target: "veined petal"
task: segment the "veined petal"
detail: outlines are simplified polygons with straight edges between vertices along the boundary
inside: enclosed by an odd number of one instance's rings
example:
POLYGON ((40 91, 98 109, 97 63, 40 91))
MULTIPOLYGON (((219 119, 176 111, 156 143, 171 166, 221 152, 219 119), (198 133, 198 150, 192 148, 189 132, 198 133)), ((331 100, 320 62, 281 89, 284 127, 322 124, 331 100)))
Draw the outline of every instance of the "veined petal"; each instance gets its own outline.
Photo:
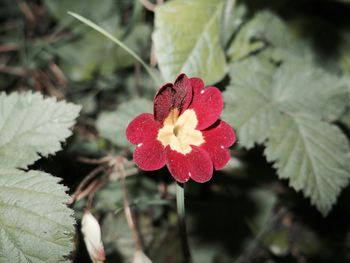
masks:
POLYGON ((181 112, 187 109, 191 102, 192 101, 193 91, 190 80, 188 78, 185 74, 180 74, 175 81, 174 84, 169 83, 164 85, 160 89, 157 93, 154 99, 154 115, 156 120, 162 122, 166 118, 167 118, 172 109, 177 109, 181 112))
POLYGON ((159 122, 155 121, 153 115, 149 113, 143 113, 138 116, 132 121, 129 124, 126 130, 126 136, 129 141, 133 144, 138 144, 152 140, 154 140, 157 136, 158 131, 161 125, 159 122))
POLYGON ((174 83, 174 88, 176 91, 174 99, 174 108, 176 108, 180 110, 180 112, 182 112, 186 110, 191 102, 193 94, 193 91, 190 79, 184 74, 180 74, 177 78, 174 83))
POLYGON ((213 164, 209 154, 200 148, 196 146, 192 146, 192 151, 185 155, 173 150, 168 146, 166 149, 166 160, 168 168, 175 180, 181 183, 187 182, 191 178, 195 181, 201 183, 207 182, 211 179, 213 172, 213 164))
POLYGON ((173 108, 175 92, 176 92, 171 83, 167 83, 159 89, 159 90, 156 94, 154 100, 154 116, 155 120, 162 122, 169 114, 170 112, 173 108))
POLYGON ((162 144, 157 140, 152 140, 154 141, 150 141, 143 143, 138 144, 134 152, 133 157, 134 161, 137 165, 137 166, 143 170, 148 171, 158 170, 164 166, 166 162, 165 154, 165 150, 162 144))
POLYGON ((236 139, 235 133, 233 129, 224 121, 218 120, 215 124, 207 129, 202 131, 203 136, 205 141, 200 147, 209 153, 214 165, 216 170, 222 169, 226 165, 230 158, 230 155, 227 148, 233 145, 236 139))
POLYGON ((190 105, 189 109, 194 109, 196 113, 198 120, 198 124, 196 128, 202 130, 208 127, 217 121, 219 118, 223 109, 224 104, 220 90, 215 87, 208 87, 208 88, 201 90, 199 94, 195 94, 193 98, 192 104, 190 105))

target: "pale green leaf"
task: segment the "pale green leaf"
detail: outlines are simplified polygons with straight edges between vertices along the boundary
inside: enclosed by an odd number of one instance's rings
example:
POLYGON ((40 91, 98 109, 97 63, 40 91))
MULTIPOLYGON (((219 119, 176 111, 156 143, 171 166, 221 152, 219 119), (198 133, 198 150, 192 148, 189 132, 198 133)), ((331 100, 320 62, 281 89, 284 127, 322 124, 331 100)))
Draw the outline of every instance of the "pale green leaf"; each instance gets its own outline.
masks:
POLYGON ((153 41, 155 45, 156 54, 158 61, 159 67, 166 81, 172 81, 182 72, 190 76, 197 76, 202 78, 206 84, 210 84, 220 81, 224 76, 226 72, 226 63, 224 53, 220 41, 220 27, 224 1, 222 0, 174 0, 166 3, 158 7, 155 14, 155 31, 153 35, 153 41))
POLYGON ((61 143, 72 134, 70 128, 74 124, 75 120, 79 113, 81 107, 68 103, 62 102, 57 102, 55 98, 43 98, 42 94, 26 92, 21 94, 15 93, 8 95, 4 93, 0 93, 0 167, 5 168, 19 167, 24 169, 42 156, 47 156, 56 152, 61 149, 61 143))
POLYGON ((73 211, 63 204, 68 200, 68 195, 65 194, 66 188, 58 183, 59 179, 42 172, 36 171, 32 171, 26 172, 15 169, 0 169, 0 262, 23 263, 47 263, 68 262, 66 257, 73 249, 72 241, 74 232, 74 221, 72 217, 73 211))
POLYGON ((328 213, 335 202, 341 190, 348 182, 350 175, 350 151, 348 142, 346 138, 338 128, 309 115, 293 115, 286 116, 275 126, 270 135, 266 145, 267 147, 265 153, 269 161, 278 161, 273 165, 278 171, 279 177, 289 179, 289 184, 298 191, 302 190, 305 196, 310 197, 311 203, 317 207, 320 212, 324 215, 328 213))
POLYGON ((127 102, 121 104, 116 111, 110 112, 104 112, 100 114, 97 120, 97 128, 100 135, 101 136, 109 140, 117 146, 126 147, 130 145, 126 139, 125 131, 128 124, 131 121, 138 115, 145 112, 152 112, 152 102, 144 99, 134 99, 127 102))
POLYGON ((266 155, 270 161, 276 161, 275 165, 281 178, 289 178, 291 186, 297 190, 302 190, 305 196, 310 197, 312 202, 323 214, 327 214, 336 200, 341 188, 345 186, 350 175, 349 156, 350 149, 345 137, 340 131, 324 121, 337 119, 344 110, 347 103, 347 90, 344 81, 309 63, 298 60, 292 59, 278 67, 271 63, 261 59, 249 59, 233 65, 230 74, 232 83, 225 92, 226 106, 224 116, 237 130, 239 142, 244 147, 251 148, 256 143, 260 144, 267 141, 266 155))

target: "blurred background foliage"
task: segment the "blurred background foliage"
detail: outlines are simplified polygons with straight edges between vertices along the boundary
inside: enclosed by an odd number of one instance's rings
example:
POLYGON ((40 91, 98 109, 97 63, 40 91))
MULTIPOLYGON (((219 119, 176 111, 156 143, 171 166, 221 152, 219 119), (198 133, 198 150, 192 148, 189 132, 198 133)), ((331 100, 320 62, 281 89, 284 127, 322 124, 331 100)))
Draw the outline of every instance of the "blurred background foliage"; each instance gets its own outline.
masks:
MULTIPOLYGON (((135 250, 131 231, 125 219, 123 208, 123 191, 120 181, 113 179, 107 164, 90 161, 109 156, 125 156, 131 158, 132 148, 125 139, 124 130, 128 122, 139 113, 152 110, 152 99, 158 87, 139 64, 121 48, 68 15, 66 11, 73 11, 95 22, 118 38, 154 67, 159 64, 158 75, 171 82, 179 72, 202 77, 208 85, 215 84, 225 91, 224 98, 227 104, 225 115, 241 136, 232 151, 232 158, 226 169, 215 173, 213 180, 205 184, 188 183, 186 187, 186 203, 188 230, 194 262, 208 263, 245 262, 348 262, 350 258, 350 188, 346 187, 341 193, 336 204, 326 218, 302 194, 293 190, 293 181, 279 180, 276 170, 280 168, 265 160, 263 144, 269 135, 251 133, 238 116, 246 116, 245 105, 261 101, 250 94, 234 91, 237 72, 262 84, 261 90, 266 90, 264 79, 259 79, 257 72, 274 67, 273 71, 293 62, 293 68, 305 66, 311 72, 317 71, 315 78, 299 84, 304 87, 322 78, 318 87, 334 89, 350 80, 350 1, 324 0, 249 0, 245 1, 197 0, 150 1, 128 0, 16 0, 1 0, 0 8, 0 89, 7 92, 31 90, 83 105, 82 112, 74 131, 64 150, 54 157, 38 161, 34 167, 63 178, 72 195, 84 178, 100 167, 95 181, 102 182, 91 198, 84 198, 73 205, 77 220, 76 250, 72 255, 73 262, 90 262, 79 229, 82 212, 87 205, 91 205, 92 212, 100 222, 106 253, 106 262, 131 262, 135 250), (260 65, 243 64, 252 59, 260 65)), ((178 263, 182 257, 177 228, 175 202, 175 186, 167 169, 154 172, 132 172, 126 179, 126 188, 144 250, 153 262, 178 263)), ((349 96, 340 92, 341 98, 331 102, 327 100, 317 110, 330 107, 326 120, 336 124, 348 138, 350 134, 349 96)), ((267 133, 270 119, 266 119, 260 128, 267 133)), ((266 155, 274 162, 273 153, 266 151, 266 155)), ((314 89, 315 98, 321 90, 314 89)))

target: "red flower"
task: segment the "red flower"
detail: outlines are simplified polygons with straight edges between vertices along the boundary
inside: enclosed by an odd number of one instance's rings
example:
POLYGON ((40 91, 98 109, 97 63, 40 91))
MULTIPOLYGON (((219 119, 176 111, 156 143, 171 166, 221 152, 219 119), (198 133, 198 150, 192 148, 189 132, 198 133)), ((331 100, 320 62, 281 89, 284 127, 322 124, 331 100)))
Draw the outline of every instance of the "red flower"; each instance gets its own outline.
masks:
POLYGON ((181 74, 176 80, 174 84, 169 83, 160 88, 154 99, 154 114, 144 113, 136 117, 127 127, 126 134, 128 140, 137 146, 134 152, 134 161, 141 169, 150 171, 159 169, 166 165, 174 178, 179 182, 186 182, 191 178, 198 183, 206 182, 211 179, 213 172, 213 167, 217 170, 223 168, 229 160, 230 155, 227 149, 235 143, 235 134, 232 128, 225 122, 219 119, 223 106, 223 101, 221 93, 216 87, 209 87, 205 88, 202 80, 198 78, 187 78, 186 74, 181 74))

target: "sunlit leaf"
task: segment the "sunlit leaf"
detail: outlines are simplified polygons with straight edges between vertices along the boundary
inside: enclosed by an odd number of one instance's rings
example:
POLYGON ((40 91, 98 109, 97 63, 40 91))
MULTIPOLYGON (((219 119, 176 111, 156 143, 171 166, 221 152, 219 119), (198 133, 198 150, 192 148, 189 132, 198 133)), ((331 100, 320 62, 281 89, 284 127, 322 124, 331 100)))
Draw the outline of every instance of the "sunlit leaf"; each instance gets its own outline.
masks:
POLYGON ((160 69, 166 81, 173 81, 182 71, 190 76, 197 76, 202 78, 206 84, 215 83, 222 79, 226 72, 226 65, 224 53, 220 41, 220 26, 224 1, 220 0, 177 0, 168 2, 156 8, 155 27, 155 31, 153 37, 157 57, 160 69))

